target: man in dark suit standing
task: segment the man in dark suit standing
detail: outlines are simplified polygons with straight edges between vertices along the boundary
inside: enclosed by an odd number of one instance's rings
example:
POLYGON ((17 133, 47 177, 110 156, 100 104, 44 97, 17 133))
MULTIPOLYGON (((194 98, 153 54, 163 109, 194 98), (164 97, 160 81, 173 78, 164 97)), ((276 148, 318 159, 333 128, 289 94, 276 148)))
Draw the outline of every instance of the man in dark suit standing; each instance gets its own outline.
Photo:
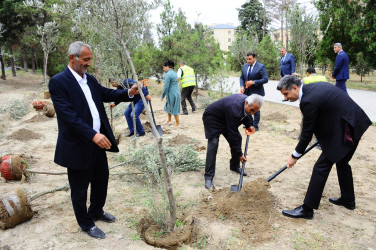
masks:
MULTIPOLYGON (((206 108, 202 118, 203 120, 205 132, 205 136, 208 141, 205 172, 205 188, 209 189, 212 185, 213 179, 215 174, 216 160, 216 156, 219 143, 219 138, 221 134, 223 135, 229 144, 231 151, 230 170, 235 172, 241 175, 240 162, 246 161, 246 159, 243 155, 241 147, 242 137, 237 128, 242 124, 246 127, 246 133, 253 133, 254 129, 252 126, 252 116, 249 116, 259 110, 263 104, 263 100, 262 96, 255 94, 248 96, 241 94, 234 94, 219 100, 213 103, 206 108)), ((248 176, 245 171, 242 176, 248 176)))
POLYGON ((346 208, 351 210, 355 209, 355 198, 353 180, 351 167, 349 163, 363 134, 371 124, 370 120, 363 110, 345 93, 336 87, 328 83, 323 82, 307 84, 302 85, 301 81, 293 76, 284 76, 278 84, 277 88, 284 96, 286 100, 293 101, 300 100, 300 107, 303 117, 303 124, 300 139, 294 151, 287 161, 287 167, 290 168, 296 163, 298 157, 300 157, 311 140, 314 133, 322 149, 322 152, 314 166, 310 182, 304 201, 304 204, 292 210, 283 210, 283 215, 294 218, 304 218, 309 219, 313 217, 313 209, 318 209, 326 181, 334 163, 336 164, 337 173, 341 196, 338 198, 329 198, 329 202, 346 208))
POLYGON ((49 89, 57 116, 58 126, 58 136, 54 161, 68 170, 68 178, 71 190, 72 203, 77 222, 83 231, 95 238, 105 238, 105 233, 95 226, 94 220, 101 220, 107 222, 114 222, 116 217, 103 211, 107 194, 109 172, 106 154, 106 150, 113 152, 119 151, 104 108, 103 102, 117 101, 131 101, 133 96, 138 93, 136 84, 131 89, 119 90, 112 90, 101 86, 93 76, 86 73, 93 57, 93 54, 89 45, 78 41, 71 44, 68 51, 69 57, 69 63, 66 69, 52 78, 49 83, 49 89), (89 210, 86 206, 89 182, 91 186, 90 203, 89 210))
POLYGON ((347 93, 346 81, 349 79, 349 58, 347 54, 342 50, 342 46, 341 43, 335 43, 334 46, 334 52, 337 53, 337 57, 336 57, 334 70, 330 76, 332 79, 336 79, 336 84, 335 86, 339 88, 346 93, 347 93))
MULTIPOLYGON (((240 79, 240 93, 246 95, 257 94, 265 97, 265 93, 263 85, 268 82, 268 77, 266 69, 264 65, 257 61, 257 57, 255 53, 249 51, 246 56, 247 63, 243 65, 241 74, 240 79)), ((260 110, 254 114, 253 126, 257 132, 259 129, 259 124, 261 116, 260 110)))
POLYGON ((280 61, 280 73, 281 77, 285 76, 286 75, 293 75, 295 72, 295 62, 293 54, 287 53, 287 52, 286 48, 281 48, 280 51, 281 56, 280 61))

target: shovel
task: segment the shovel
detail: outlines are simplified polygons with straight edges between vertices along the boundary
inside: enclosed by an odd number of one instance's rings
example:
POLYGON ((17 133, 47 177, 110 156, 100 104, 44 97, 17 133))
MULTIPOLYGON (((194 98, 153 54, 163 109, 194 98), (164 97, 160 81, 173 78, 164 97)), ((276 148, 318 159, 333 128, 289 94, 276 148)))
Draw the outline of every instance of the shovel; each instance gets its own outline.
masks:
MULTIPOLYGON (((242 187, 243 179, 243 177, 245 166, 246 161, 243 161, 242 163, 242 167, 240 175, 239 184, 237 185, 231 185, 231 189, 229 189, 233 192, 240 192, 242 187)), ((248 144, 249 142, 249 135, 247 135, 246 144, 244 154, 245 159, 247 155, 248 144)))
MULTIPOLYGON (((154 119, 154 114, 152 106, 151 101, 149 101, 151 112, 154 124, 155 124, 157 131, 161 137, 163 135, 163 131, 162 130, 161 125, 156 125, 155 118, 154 119)), ((145 87, 147 91, 148 91, 148 90, 147 86, 149 82, 148 79, 144 79, 143 81, 142 79, 143 84, 145 87)), ((152 132, 155 137, 153 130, 152 131, 152 132)))
MULTIPOLYGON (((284 167, 283 167, 268 178, 267 177, 267 182, 270 182, 272 180, 281 173, 285 170, 286 170, 287 166, 286 164, 284 167)), ((315 143, 306 149, 303 154, 299 157, 297 158, 299 159, 307 153, 313 148, 318 145, 318 142, 315 142, 315 143)))

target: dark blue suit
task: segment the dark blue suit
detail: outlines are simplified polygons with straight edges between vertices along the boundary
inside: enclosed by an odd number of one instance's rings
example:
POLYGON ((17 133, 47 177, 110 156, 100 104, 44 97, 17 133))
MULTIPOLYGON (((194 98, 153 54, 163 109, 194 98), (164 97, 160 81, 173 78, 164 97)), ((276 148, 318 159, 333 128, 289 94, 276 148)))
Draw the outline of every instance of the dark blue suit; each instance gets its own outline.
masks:
MULTIPOLYGON (((265 93, 263 85, 264 84, 268 82, 268 77, 266 69, 264 65, 257 61, 255 61, 254 66, 252 71, 251 73, 251 68, 249 68, 249 64, 247 62, 243 65, 241 74, 240 79, 240 87, 245 87, 245 82, 250 80, 254 81, 254 84, 244 90, 244 94, 248 96, 252 94, 257 94, 265 97, 265 93)), ((253 126, 258 130, 258 126, 260 119, 261 115, 260 111, 259 111, 254 114, 253 126)))
POLYGON ((292 73, 295 73, 295 62, 293 54, 287 53, 285 55, 285 58, 281 57, 280 62, 280 73, 281 77, 285 76, 286 75, 292 75, 292 73))
MULTIPOLYGON (((109 174, 105 150, 95 144, 92 139, 97 132, 93 128, 93 120, 86 97, 79 84, 71 72, 67 67, 64 71, 54 76, 49 83, 49 89, 57 116, 58 128, 58 136, 55 154, 55 163, 68 168, 68 177, 71 189, 71 194, 72 202, 76 217, 78 223, 83 230, 89 230, 94 224, 92 217, 102 215, 107 193, 108 177, 109 174), (91 183, 90 206, 88 212, 86 206, 88 184, 91 183)), ((93 76, 87 74, 87 83, 91 93, 92 98, 98 111, 101 123, 100 132, 108 138, 112 145, 109 151, 114 152, 119 151, 104 108, 103 102, 107 102, 114 101, 118 102, 131 100, 128 95, 128 90, 112 90, 101 86, 93 76)))
POLYGON ((347 79, 349 79, 349 59, 347 54, 342 50, 337 54, 337 55, 333 72, 332 71, 332 76, 335 77, 336 81, 336 86, 342 90, 346 93, 347 93, 346 82, 347 79))
POLYGON ((243 94, 234 94, 219 100, 213 103, 207 107, 203 115, 203 120, 205 132, 205 136, 208 140, 205 174, 205 179, 212 179, 215 174, 216 157, 220 135, 222 134, 228 142, 231 149, 231 153, 232 157, 230 161, 230 169, 235 170, 240 167, 240 157, 243 153, 241 147, 242 137, 237 128, 243 123, 248 129, 252 124, 251 116, 246 115, 244 108, 247 96, 243 94))

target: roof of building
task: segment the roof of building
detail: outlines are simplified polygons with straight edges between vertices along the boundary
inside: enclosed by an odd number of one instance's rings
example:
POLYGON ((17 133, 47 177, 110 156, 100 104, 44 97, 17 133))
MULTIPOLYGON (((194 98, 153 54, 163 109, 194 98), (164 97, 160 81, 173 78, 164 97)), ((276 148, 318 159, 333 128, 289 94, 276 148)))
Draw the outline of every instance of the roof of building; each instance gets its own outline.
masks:
POLYGON ((225 24, 220 24, 210 27, 210 29, 236 29, 236 27, 231 25, 225 24))

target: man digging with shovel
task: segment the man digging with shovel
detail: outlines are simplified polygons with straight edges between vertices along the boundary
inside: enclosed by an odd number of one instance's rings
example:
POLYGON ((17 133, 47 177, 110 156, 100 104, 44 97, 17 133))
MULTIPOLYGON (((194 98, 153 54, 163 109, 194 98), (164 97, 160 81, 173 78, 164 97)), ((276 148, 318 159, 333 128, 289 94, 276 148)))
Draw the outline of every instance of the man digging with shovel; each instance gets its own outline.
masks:
MULTIPOLYGON (((213 103, 207 107, 203 115, 203 120, 205 132, 205 136, 208 140, 205 174, 205 188, 210 189, 213 184, 213 179, 215 174, 216 158, 220 135, 222 134, 230 145, 232 157, 230 161, 230 170, 235 172, 241 174, 240 162, 246 161, 241 149, 242 136, 239 132, 238 128, 242 123, 246 128, 246 133, 253 133, 255 129, 251 126, 253 123, 252 119, 249 115, 258 112, 263 104, 263 100, 262 96, 255 94, 249 96, 242 94, 235 94, 226 97, 213 103)), ((242 176, 248 176, 245 171, 242 176)))
POLYGON ((302 205, 292 210, 283 210, 282 214, 289 217, 310 219, 313 218, 313 209, 318 209, 324 188, 331 169, 334 163, 336 163, 337 173, 341 196, 338 198, 329 198, 329 202, 339 206, 343 206, 350 210, 355 210, 355 198, 353 180, 351 167, 349 163, 354 153, 363 134, 372 123, 365 113, 348 95, 338 88, 328 83, 321 82, 302 85, 301 81, 295 77, 290 75, 285 75, 278 84, 277 89, 284 95, 285 99, 293 102, 299 99, 300 103, 300 107, 303 117, 303 124, 300 139, 294 151, 287 161, 287 167, 290 168, 296 164, 298 158, 302 155, 312 138, 314 133, 323 151, 314 165, 309 186, 304 201, 302 205))

